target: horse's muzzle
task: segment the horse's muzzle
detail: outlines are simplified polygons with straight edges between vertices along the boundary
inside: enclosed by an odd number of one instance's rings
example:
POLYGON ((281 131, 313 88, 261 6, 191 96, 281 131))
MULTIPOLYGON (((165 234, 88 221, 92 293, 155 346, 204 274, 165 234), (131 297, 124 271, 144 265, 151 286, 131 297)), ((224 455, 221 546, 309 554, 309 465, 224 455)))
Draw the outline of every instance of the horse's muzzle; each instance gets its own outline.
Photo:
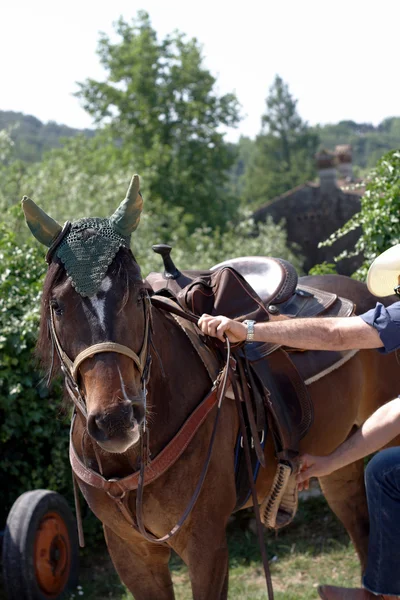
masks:
POLYGON ((131 401, 124 401, 100 411, 89 413, 87 423, 88 434, 105 450, 109 452, 118 453, 124 452, 131 446, 138 441, 140 433, 140 426, 144 418, 144 407, 142 398, 131 401))

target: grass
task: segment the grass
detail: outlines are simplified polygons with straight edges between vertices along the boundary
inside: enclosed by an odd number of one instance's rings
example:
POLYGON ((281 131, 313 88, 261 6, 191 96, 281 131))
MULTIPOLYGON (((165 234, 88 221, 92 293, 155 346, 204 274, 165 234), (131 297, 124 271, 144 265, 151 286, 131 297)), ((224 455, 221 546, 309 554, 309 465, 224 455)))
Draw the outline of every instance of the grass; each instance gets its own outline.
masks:
MULTIPOLYGON (((300 503, 299 510, 295 520, 291 525, 278 533, 266 532, 267 549, 270 562, 276 600, 309 600, 318 598, 317 585, 322 582, 340 585, 358 586, 360 582, 360 567, 354 550, 344 529, 328 508, 323 498, 317 497, 300 503)), ((244 511, 237 516, 229 531, 230 573, 229 600, 259 600, 267 598, 266 586, 255 533, 253 531, 253 519, 251 511, 244 511)), ((81 577, 82 590, 77 590, 74 595, 76 600, 81 597, 86 600, 128 600, 133 598, 121 584, 115 574, 108 558, 103 555, 95 559, 84 559, 81 577)), ((174 556, 171 561, 171 569, 175 588, 176 600, 192 600, 192 595, 186 567, 178 557, 174 556)))
MULTIPOLYGON (((322 498, 314 498, 300 504, 297 517, 291 525, 277 534, 270 532, 266 534, 267 546, 276 600, 305 600, 318 598, 317 587, 320 582, 354 586, 360 584, 360 569, 358 559, 346 533, 341 525, 330 511, 322 498)), ((229 599, 259 600, 267 598, 264 576, 255 535, 245 524, 251 514, 246 512, 229 536, 230 558, 230 576, 229 599)), ((191 600, 190 586, 185 567, 178 563, 173 571, 177 600, 191 600)))

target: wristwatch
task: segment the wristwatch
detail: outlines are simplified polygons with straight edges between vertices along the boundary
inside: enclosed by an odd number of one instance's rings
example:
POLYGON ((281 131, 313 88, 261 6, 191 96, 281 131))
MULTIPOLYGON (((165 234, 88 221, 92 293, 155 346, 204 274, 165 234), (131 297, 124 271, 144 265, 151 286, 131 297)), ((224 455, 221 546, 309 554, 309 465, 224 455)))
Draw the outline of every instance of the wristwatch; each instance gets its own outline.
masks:
POLYGON ((256 322, 257 321, 251 320, 247 320, 243 321, 243 324, 247 326, 247 331, 246 342, 250 342, 254 341, 254 329, 256 322))

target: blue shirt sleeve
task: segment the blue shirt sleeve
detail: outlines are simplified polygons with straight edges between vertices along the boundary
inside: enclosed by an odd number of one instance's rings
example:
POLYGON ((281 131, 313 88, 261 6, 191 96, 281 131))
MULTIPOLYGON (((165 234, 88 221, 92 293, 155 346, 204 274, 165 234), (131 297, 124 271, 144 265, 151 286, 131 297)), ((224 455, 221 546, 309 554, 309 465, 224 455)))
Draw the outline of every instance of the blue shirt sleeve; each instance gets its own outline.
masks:
POLYGON ((383 353, 388 353, 400 348, 400 302, 396 302, 388 307, 386 307, 381 303, 378 302, 374 308, 359 316, 366 322, 377 330, 384 347, 382 348, 377 349, 383 353))

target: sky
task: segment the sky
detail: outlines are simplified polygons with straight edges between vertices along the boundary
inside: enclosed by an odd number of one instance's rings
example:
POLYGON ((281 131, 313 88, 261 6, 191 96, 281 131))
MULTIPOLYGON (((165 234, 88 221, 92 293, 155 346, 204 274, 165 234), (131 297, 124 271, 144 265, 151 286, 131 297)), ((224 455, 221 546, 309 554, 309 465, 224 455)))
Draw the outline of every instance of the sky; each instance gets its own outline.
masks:
POLYGON ((33 115, 45 122, 51 120, 77 128, 92 127, 92 121, 73 94, 77 91, 77 82, 90 78, 105 80, 106 74, 101 67, 96 51, 100 31, 114 37, 113 23, 121 16, 129 22, 141 8, 148 12, 160 39, 175 29, 199 40, 203 47, 205 65, 216 78, 219 94, 235 91, 241 105, 243 118, 237 129, 228 132, 227 139, 233 141, 241 135, 253 137, 259 132, 266 97, 276 74, 281 76, 298 102, 299 114, 311 124, 333 123, 346 119, 377 124, 388 116, 400 116, 400 45, 399 40, 400 0, 240 0, 112 0, 69 0, 62 2, 55 0, 4 0, 0 4, 0 110, 11 110, 33 115))

